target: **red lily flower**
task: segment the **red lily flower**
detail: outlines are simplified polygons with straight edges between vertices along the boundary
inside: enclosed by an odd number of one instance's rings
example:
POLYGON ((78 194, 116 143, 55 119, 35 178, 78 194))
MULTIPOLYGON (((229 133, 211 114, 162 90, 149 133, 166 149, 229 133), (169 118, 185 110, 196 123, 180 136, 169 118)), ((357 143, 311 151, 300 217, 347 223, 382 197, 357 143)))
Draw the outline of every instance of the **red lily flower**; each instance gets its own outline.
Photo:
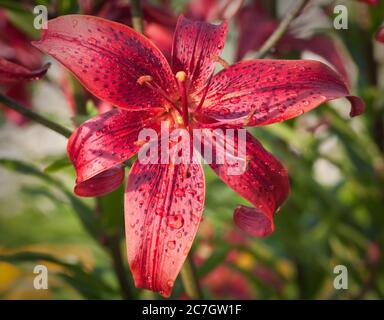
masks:
MULTIPOLYGON (((192 21, 181 16, 175 29, 171 67, 158 48, 146 38, 125 25, 90 16, 70 15, 50 20, 39 41, 33 44, 41 50, 53 56, 74 73, 87 89, 99 98, 119 107, 87 121, 74 132, 68 143, 68 152, 77 172, 75 192, 83 196, 95 196, 111 191, 122 182, 124 175, 121 163, 138 152, 141 142, 137 134, 144 128, 150 128, 161 134, 160 122, 166 121, 172 130, 179 128, 202 128, 210 133, 215 127, 240 129, 244 126, 258 126, 285 120, 299 115, 331 99, 346 97, 352 102, 352 116, 362 113, 365 105, 359 98, 351 96, 341 78, 329 67, 317 61, 254 60, 237 63, 212 76, 217 59, 224 45, 227 31, 227 22, 217 25, 192 21)), ((136 286, 156 291, 169 297, 175 280, 190 249, 198 227, 203 209, 205 188, 203 168, 200 163, 144 164, 136 160, 131 169, 125 191, 125 217, 128 259, 136 286)), ((213 162, 211 166, 221 179, 256 207, 239 206, 235 211, 235 222, 244 230, 253 235, 264 236, 274 231, 273 214, 286 198, 289 190, 288 176, 283 167, 249 132, 246 137, 246 153, 247 165, 244 173, 236 176, 226 175, 231 164, 213 162)), ((237 148, 240 139, 228 139, 225 132, 217 136, 204 138, 204 145, 226 144, 226 148, 237 148)))
MULTIPOLYGON (((9 21, 4 11, 0 9, 0 28, 2 31, 0 35, 0 90, 13 99, 25 106, 30 107, 30 97, 26 83, 26 81, 40 79, 46 72, 49 65, 41 66, 41 53, 30 45, 28 38, 14 26, 9 21)), ((27 120, 24 116, 9 108, 4 108, 5 115, 7 119, 18 125, 24 124, 27 120)))

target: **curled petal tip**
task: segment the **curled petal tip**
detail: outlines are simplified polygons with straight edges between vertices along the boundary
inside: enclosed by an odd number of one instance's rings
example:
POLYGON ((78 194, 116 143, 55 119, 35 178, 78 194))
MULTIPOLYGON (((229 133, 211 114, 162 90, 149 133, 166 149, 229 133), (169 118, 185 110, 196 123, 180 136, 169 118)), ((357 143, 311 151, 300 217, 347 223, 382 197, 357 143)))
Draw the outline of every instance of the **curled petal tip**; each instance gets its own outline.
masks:
POLYGON ((92 197, 101 196, 111 192, 118 188, 122 183, 124 179, 124 170, 122 166, 119 165, 117 166, 102 172, 91 178, 77 184, 74 189, 75 194, 82 197, 92 197))
POLYGON ((353 117, 357 116, 361 114, 365 111, 365 104, 363 100, 358 97, 354 96, 348 96, 347 98, 350 102, 351 103, 351 107, 350 116, 353 117))
POLYGON ((268 236, 273 233, 274 229, 273 217, 270 217, 257 208, 253 208, 241 205, 238 205, 234 212, 234 221, 237 226, 246 233, 251 236, 258 237, 264 237, 268 236))

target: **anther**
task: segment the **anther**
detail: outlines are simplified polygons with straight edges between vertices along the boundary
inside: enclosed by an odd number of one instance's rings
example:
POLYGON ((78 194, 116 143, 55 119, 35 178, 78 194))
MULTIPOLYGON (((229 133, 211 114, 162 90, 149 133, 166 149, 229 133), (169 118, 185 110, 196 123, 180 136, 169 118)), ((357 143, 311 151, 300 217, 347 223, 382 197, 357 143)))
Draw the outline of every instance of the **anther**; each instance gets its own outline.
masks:
POLYGON ((140 85, 142 85, 146 83, 151 82, 153 79, 153 77, 149 75, 142 75, 144 76, 140 76, 137 80, 137 83, 140 85))
POLYGON ((183 71, 178 71, 175 76, 178 81, 181 82, 185 82, 187 77, 186 73, 183 71))

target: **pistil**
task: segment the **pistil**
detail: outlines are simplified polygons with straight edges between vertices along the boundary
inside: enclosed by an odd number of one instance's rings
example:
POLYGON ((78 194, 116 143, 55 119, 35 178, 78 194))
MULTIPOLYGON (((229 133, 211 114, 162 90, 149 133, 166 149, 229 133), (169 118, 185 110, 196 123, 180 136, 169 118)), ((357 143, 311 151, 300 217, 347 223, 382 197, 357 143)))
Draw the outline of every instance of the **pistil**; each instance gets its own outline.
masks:
POLYGON ((182 116, 184 124, 185 125, 187 126, 189 122, 188 111, 188 100, 186 86, 186 82, 187 76, 185 72, 183 71, 178 71, 175 76, 178 84, 181 97, 182 101, 182 116))

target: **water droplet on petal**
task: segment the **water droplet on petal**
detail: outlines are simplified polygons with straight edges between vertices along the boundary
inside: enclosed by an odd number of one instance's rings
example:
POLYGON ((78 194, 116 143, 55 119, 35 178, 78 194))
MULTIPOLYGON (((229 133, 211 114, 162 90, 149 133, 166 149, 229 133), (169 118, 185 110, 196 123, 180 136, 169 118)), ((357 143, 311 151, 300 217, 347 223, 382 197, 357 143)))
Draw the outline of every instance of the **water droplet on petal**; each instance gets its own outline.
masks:
POLYGON ((167 216, 167 225, 172 228, 175 229, 180 229, 184 224, 184 218, 179 214, 175 214, 177 215, 171 215, 167 216))
POLYGON ((171 240, 169 241, 168 241, 167 245, 170 250, 171 250, 175 249, 176 245, 176 241, 175 240, 171 240))
POLYGON ((196 225, 200 222, 200 220, 199 216, 192 214, 191 217, 192 222, 196 225))
POLYGON ((174 194, 175 194, 176 197, 183 197, 185 194, 183 190, 181 189, 176 189, 174 194))
POLYGON ((157 208, 155 211, 156 214, 160 216, 164 216, 164 210, 161 208, 157 208))
MULTIPOLYGON (((219 113, 221 116, 225 116, 229 114, 230 112, 231 111, 227 108, 221 108, 221 111, 220 109, 219 113)), ((230 102, 232 100, 231 98, 230 102)))
POLYGON ((240 102, 241 100, 241 98, 239 97, 234 97, 230 99, 229 102, 235 104, 240 102))
POLYGON ((91 37, 89 38, 88 39, 88 43, 94 45, 98 42, 97 41, 95 38, 91 37))
POLYGON ((174 283, 170 278, 167 282, 167 285, 171 288, 172 288, 174 283))

